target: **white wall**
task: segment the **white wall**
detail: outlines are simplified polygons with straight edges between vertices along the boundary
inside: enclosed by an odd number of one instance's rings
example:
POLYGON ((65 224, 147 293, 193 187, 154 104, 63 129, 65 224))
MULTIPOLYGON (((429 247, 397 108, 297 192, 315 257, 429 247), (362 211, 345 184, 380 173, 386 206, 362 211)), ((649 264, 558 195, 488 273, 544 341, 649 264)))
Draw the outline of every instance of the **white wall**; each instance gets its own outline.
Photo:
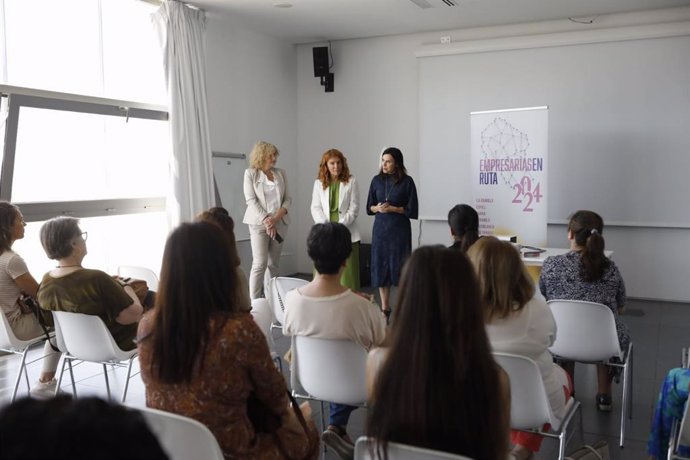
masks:
MULTIPOLYGON (((321 153, 329 147, 340 148, 348 158, 351 170, 361 181, 362 207, 359 222, 365 243, 370 241, 372 218, 365 215, 364 207, 369 180, 376 171, 377 159, 382 147, 395 144, 404 152, 408 169, 413 178, 418 178, 419 166, 425 159, 419 157, 418 68, 415 53, 422 48, 443 50, 440 45, 433 45, 440 35, 451 35, 454 40, 472 41, 480 39, 559 32, 578 33, 584 26, 564 21, 552 21, 542 23, 457 31, 340 41, 333 43, 335 93, 325 93, 313 76, 311 47, 319 44, 301 45, 297 49, 298 161, 300 166, 299 189, 295 195, 293 215, 299 216, 297 250, 299 271, 309 271, 310 265, 306 252, 304 240, 311 223, 309 212, 311 187, 321 153)), ((687 249, 690 245, 690 229, 632 228, 607 228, 607 246, 617 252, 615 258, 626 280, 629 296, 690 301, 690 284, 681 279, 687 272, 687 249)), ((677 9, 601 17, 589 29, 618 27, 686 20, 690 19, 690 7, 677 9)), ((549 245, 563 246, 561 225, 549 225, 549 245)), ((435 235, 433 241, 424 237, 423 242, 447 242, 447 230, 437 228, 424 235, 435 235)), ((418 226, 414 225, 413 238, 416 243, 418 226)))
MULTIPOLYGON (((296 192, 297 180, 297 117, 296 52, 295 47, 280 40, 254 31, 228 16, 210 14, 207 18, 206 45, 207 88, 212 150, 216 151, 248 154, 256 140, 264 140, 275 144, 280 150, 279 167, 286 168, 290 185, 296 192)), ((295 252, 297 237, 296 232, 290 231, 284 244, 281 268, 283 274, 297 271, 295 252)), ((251 251, 248 241, 238 242, 243 267, 248 272, 251 262, 251 251)), ((241 225, 242 216, 233 216, 236 225, 241 225)), ((298 206, 300 200, 294 199, 298 206)))

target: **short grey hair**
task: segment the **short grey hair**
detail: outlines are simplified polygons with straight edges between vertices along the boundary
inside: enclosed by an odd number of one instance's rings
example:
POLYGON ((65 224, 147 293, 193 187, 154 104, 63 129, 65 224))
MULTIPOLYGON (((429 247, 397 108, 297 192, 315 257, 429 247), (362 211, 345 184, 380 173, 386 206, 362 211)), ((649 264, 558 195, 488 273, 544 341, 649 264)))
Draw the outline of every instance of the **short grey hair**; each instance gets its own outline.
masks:
POLYGON ((81 231, 79 227, 79 219, 65 216, 61 216, 51 219, 44 223, 40 230, 40 240, 48 258, 55 260, 63 259, 69 256, 73 252, 72 240, 81 235, 81 231))

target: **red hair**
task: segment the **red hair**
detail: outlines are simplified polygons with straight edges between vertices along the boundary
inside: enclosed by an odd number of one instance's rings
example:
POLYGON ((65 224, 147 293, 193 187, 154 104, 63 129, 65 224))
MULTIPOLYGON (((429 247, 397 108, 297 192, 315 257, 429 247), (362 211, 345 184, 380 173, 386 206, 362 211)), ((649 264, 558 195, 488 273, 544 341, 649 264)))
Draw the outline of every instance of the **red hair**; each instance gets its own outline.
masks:
POLYGON ((350 173, 346 158, 344 156, 338 149, 328 149, 323 155, 321 159, 318 171, 318 178, 321 182, 324 189, 328 188, 331 178, 328 169, 327 162, 332 158, 338 158, 341 162, 342 167, 341 172, 337 179, 339 182, 348 183, 351 176, 350 173))

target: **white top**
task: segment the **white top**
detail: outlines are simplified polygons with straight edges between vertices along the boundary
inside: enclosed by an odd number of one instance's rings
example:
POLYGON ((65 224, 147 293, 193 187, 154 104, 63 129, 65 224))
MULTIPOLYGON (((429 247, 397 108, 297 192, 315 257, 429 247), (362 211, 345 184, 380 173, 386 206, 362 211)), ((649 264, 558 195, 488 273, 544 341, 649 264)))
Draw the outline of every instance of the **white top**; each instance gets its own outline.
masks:
POLYGON ((280 207, 280 198, 279 194, 278 189, 274 181, 270 181, 263 171, 259 172, 263 177, 262 188, 263 186, 264 195, 266 199, 266 211, 271 214, 275 213, 280 207))
POLYGON ((21 290, 14 280, 20 276, 28 273, 28 269, 24 260, 18 255, 11 250, 3 252, 0 256, 0 307, 10 323, 22 314, 17 303, 21 294, 21 290))
POLYGON ((298 288, 287 293, 285 303, 285 314, 283 326, 283 334, 287 336, 295 335, 326 339, 341 339, 352 340, 368 350, 382 343, 385 335, 385 321, 378 306, 349 290, 337 295, 324 297, 310 297, 302 295, 298 288))
POLYGON ((519 311, 506 318, 491 320, 493 321, 485 326, 493 351, 513 354, 530 358, 536 362, 541 373, 552 410, 555 416, 562 420, 565 410, 565 400, 563 385, 567 381, 561 368, 553 362, 552 357, 548 349, 555 341, 557 329, 553 315, 544 298, 538 293, 519 311))

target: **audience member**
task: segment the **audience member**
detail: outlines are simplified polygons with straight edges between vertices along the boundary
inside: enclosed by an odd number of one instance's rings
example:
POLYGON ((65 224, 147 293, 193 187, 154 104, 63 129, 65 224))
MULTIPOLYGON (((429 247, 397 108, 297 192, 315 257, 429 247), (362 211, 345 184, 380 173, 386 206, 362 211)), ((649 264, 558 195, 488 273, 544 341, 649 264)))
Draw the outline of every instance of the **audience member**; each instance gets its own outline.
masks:
POLYGON ((463 253, 438 246, 420 248, 413 252, 403 268, 396 319, 386 340, 386 347, 370 351, 367 376, 372 388, 366 434, 378 440, 377 456, 384 459, 387 442, 395 442, 462 455, 478 460, 494 460, 507 458, 510 411, 510 389, 507 375, 494 361, 485 329, 477 282, 470 263, 463 253))
POLYGON ((448 214, 448 222, 454 243, 450 247, 461 251, 466 252, 472 244, 479 239, 479 218, 475 209, 466 204, 458 204, 451 209, 448 214))
POLYGON ((143 309, 139 299, 133 289, 116 281, 103 271, 83 268, 82 263, 87 253, 86 239, 87 233, 81 231, 78 219, 64 216, 54 218, 44 223, 40 230, 40 239, 48 258, 58 261, 55 269, 45 274, 38 291, 38 298, 41 308, 48 310, 73 312, 99 316, 102 319, 120 348, 124 350, 130 350, 136 347, 134 340, 136 336, 137 324, 142 315, 143 309))
MULTIPOLYGON (((469 248, 468 255, 478 276, 480 294, 484 308, 484 319, 489 340, 494 352, 501 352, 524 356, 537 362, 552 411, 556 417, 562 419, 565 414, 565 405, 572 392, 572 386, 565 371, 555 363, 548 349, 554 342, 556 335, 556 325, 552 314, 543 297, 535 292, 535 287, 522 261, 518 251, 511 243, 500 241, 494 237, 483 237, 469 248)), ((511 438, 514 447, 512 452, 516 460, 528 459, 540 448, 543 436, 517 431, 512 431, 511 438)))
POLYGON ((0 409, 0 458, 7 460, 41 459, 48 460, 110 460, 133 459, 162 460, 169 458, 139 411, 93 397, 74 399, 68 396, 62 395, 53 399, 41 401, 26 398, 0 409))
POLYGON ((240 266, 241 260, 238 254, 236 243, 236 239, 234 231, 234 221, 225 208, 221 207, 213 207, 196 216, 196 221, 206 221, 218 225, 223 231, 227 239, 230 249, 232 258, 236 267, 239 284, 237 291, 239 296, 238 300, 239 306, 244 306, 250 309, 251 305, 248 283, 246 275, 240 266))
MULTIPOLYGON (((4 201, 0 201, 0 306, 15 336, 21 340, 29 340, 45 334, 36 314, 26 307, 21 298, 25 296, 35 298, 37 294, 39 285, 30 273, 24 260, 11 249, 14 241, 24 238, 24 228, 26 224, 20 211, 16 206, 4 201)), ((41 374, 38 381, 31 391, 32 395, 36 397, 45 397, 52 396, 55 391, 56 381, 54 377, 60 356, 60 352, 55 352, 47 340, 43 352, 44 357, 41 374)), ((50 316, 46 312, 46 319, 50 316)))
MULTIPOLYGON (((681 420, 683 415, 690 391, 690 369, 676 368, 670 370, 663 382, 654 413, 648 443, 649 460, 658 460, 667 458, 672 424, 674 420, 681 420)), ((690 457, 690 447, 680 445, 678 454, 684 457, 690 457)))
POLYGON ((239 284, 235 262, 225 234, 215 225, 205 222, 181 224, 169 237, 165 247, 159 289, 154 309, 146 314, 140 323, 138 343, 142 377, 146 387, 147 406, 194 418, 207 426, 214 434, 226 456, 233 458, 316 458, 318 454, 318 436, 312 422, 302 424, 300 418, 310 419, 310 410, 307 402, 299 408, 291 407, 284 379, 274 366, 264 336, 245 307, 237 303, 239 284))
MULTIPOLYGON (((284 335, 290 336, 294 335, 328 339, 344 339, 354 341, 367 350, 382 343, 385 333, 385 319, 378 307, 369 299, 355 293, 340 283, 342 273, 345 269, 351 250, 351 235, 347 227, 339 223, 322 223, 313 226, 306 241, 309 257, 313 260, 316 271, 315 279, 307 285, 289 292, 286 297, 285 320, 283 326, 284 335)), ((330 402, 329 425, 322 435, 323 442, 334 450, 341 458, 352 459, 354 454, 354 445, 346 430, 350 415, 357 407, 330 402)))
MULTIPOLYGON (((540 290, 547 300, 579 300, 600 303, 609 307, 614 315, 621 349, 626 350, 630 340, 628 328, 620 319, 619 315, 623 310, 626 299, 624 282, 615 263, 604 255, 605 244, 603 236, 603 219, 593 211, 579 210, 570 218, 567 235, 570 242, 570 251, 566 254, 547 258, 543 265, 539 282, 540 290)), ((614 377, 618 380, 621 369, 597 365, 598 392, 596 402, 598 410, 608 412, 612 409, 611 386, 614 377)), ((574 380, 574 362, 567 362, 562 365, 574 380)))

